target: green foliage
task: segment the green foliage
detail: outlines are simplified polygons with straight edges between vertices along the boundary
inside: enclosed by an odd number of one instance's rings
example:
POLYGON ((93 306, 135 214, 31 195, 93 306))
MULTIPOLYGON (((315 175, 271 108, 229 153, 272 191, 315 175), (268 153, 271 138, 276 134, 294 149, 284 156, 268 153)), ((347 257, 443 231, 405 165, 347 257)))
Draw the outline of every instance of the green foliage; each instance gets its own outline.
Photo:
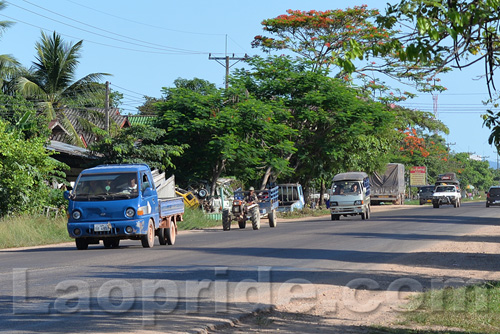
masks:
POLYGON ((499 64, 498 57, 498 41, 500 37, 498 29, 498 22, 500 18, 500 3, 496 0, 488 0, 468 1, 464 0, 446 1, 401 0, 397 4, 388 6, 387 14, 378 18, 379 23, 387 29, 402 25, 410 27, 399 33, 397 37, 405 44, 407 48, 400 48, 396 51, 400 59, 417 63, 424 61, 431 61, 435 71, 439 71, 447 66, 452 66, 458 68, 466 67, 479 61, 484 60, 486 81, 489 89, 494 88, 493 75, 499 64))
POLYGON ((0 218, 0 249, 18 247, 37 246, 42 245, 72 241, 67 232, 67 219, 65 215, 60 214, 56 217, 47 217, 39 214, 35 215, 23 214, 25 215, 19 215, 0 218))
POLYGON ((488 161, 479 161, 471 159, 470 158, 468 153, 459 153, 454 155, 453 162, 456 166, 457 175, 464 189, 467 185, 473 185, 477 189, 486 191, 491 186, 496 184, 494 181, 494 171, 490 167, 488 161))
POLYGON ((166 130, 165 142, 178 145, 184 144, 188 146, 181 158, 175 159, 174 163, 178 168, 176 174, 180 183, 186 184, 193 180, 211 180, 212 186, 224 170, 242 180, 257 179, 262 177, 263 169, 269 165, 287 172, 287 162, 284 157, 293 150, 292 143, 287 140, 290 130, 280 122, 285 112, 279 104, 273 101, 259 101, 250 96, 239 86, 226 91, 219 90, 213 84, 201 79, 186 80, 178 79, 175 83, 176 87, 163 89, 165 96, 162 101, 155 104, 159 111, 160 119, 158 126, 166 130))
MULTIPOLYGON (((401 50, 405 51, 404 41, 399 38, 399 30, 391 25, 389 30, 386 26, 379 26, 377 22, 381 19, 378 10, 369 9, 364 5, 350 8, 324 11, 311 11, 288 10, 286 14, 263 21, 264 30, 272 36, 256 36, 252 44, 256 47, 261 47, 265 51, 288 49, 296 53, 311 63, 312 71, 333 66, 338 68, 337 76, 349 82, 354 79, 374 98, 387 102, 399 101, 412 97, 411 93, 391 88, 379 79, 380 75, 412 86, 419 91, 443 91, 444 87, 440 86, 434 78, 435 60, 427 59, 421 59, 417 62, 412 59, 405 60, 401 55, 401 50)), ((440 72, 445 72, 450 69, 440 66, 440 72)))
POLYGON ((285 124, 294 130, 288 138, 294 143, 296 152, 289 156, 291 164, 295 171, 292 178, 306 185, 313 177, 322 177, 333 172, 357 167, 369 171, 374 169, 372 155, 379 157, 388 150, 395 124, 394 113, 381 104, 359 95, 358 91, 348 86, 341 80, 328 77, 326 70, 312 71, 307 62, 282 56, 266 58, 254 57, 247 61, 254 69, 250 71, 240 70, 235 72, 232 84, 238 87, 245 87, 251 96, 263 101, 274 101, 283 105, 289 113, 276 120, 285 124), (360 151, 361 146, 367 150, 360 151))
POLYGON ((123 163, 146 163, 152 168, 163 170, 170 168, 176 168, 172 161, 174 157, 179 157, 183 152, 186 147, 185 145, 173 145, 161 144, 162 137, 165 135, 165 131, 154 127, 147 127, 142 125, 138 125, 130 128, 126 128, 119 132, 117 136, 112 137, 103 133, 104 138, 91 146, 91 150, 101 156, 95 164, 104 163, 114 164, 123 163))
POLYGON ((47 126, 47 119, 38 113, 33 103, 20 96, 11 96, 0 94, 0 117, 9 123, 6 129, 11 130, 15 129, 22 132, 25 138, 29 138, 37 136, 48 137, 50 132, 47 126))
POLYGON ((51 205, 49 193, 51 192, 48 182, 55 181, 60 181, 64 174, 61 170, 68 167, 50 157, 52 153, 48 152, 44 146, 46 140, 40 137, 35 137, 25 140, 22 134, 16 130, 9 131, 5 122, 0 119, 0 197, 2 200, 0 203, 0 217, 11 213, 40 212, 45 205, 51 205))

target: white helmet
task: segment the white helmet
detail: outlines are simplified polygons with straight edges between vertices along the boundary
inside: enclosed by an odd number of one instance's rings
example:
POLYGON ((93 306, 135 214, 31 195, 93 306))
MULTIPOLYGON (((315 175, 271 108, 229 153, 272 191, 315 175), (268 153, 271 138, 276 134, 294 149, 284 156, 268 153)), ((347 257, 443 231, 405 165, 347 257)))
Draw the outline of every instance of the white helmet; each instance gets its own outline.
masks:
POLYGON ((250 187, 249 190, 250 191, 254 191, 254 187, 250 187))

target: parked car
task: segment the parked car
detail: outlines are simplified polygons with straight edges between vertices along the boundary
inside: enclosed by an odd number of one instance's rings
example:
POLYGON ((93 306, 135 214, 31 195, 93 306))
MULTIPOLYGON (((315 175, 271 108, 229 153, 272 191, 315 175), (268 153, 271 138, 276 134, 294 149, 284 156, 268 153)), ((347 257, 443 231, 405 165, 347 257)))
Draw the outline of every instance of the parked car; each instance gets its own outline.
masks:
POLYGON ((488 192, 486 192, 487 197, 486 198, 486 207, 488 207, 492 205, 500 205, 500 186, 493 186, 489 188, 488 192))
POLYGON ((426 203, 432 203, 433 194, 434 192, 435 186, 431 185, 432 186, 423 186, 419 188, 418 193, 419 201, 420 205, 422 205, 426 203))

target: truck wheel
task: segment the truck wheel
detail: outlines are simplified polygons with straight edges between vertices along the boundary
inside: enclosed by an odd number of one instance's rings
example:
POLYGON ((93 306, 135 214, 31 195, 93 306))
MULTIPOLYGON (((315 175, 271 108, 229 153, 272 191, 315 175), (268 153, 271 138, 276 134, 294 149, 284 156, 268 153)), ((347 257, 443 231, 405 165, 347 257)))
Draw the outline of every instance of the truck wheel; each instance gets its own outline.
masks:
POLYGON ((277 221, 276 210, 272 210, 268 217, 269 219, 269 225, 272 229, 273 228, 277 226, 277 221))
POLYGON ((489 203, 487 202, 486 201, 486 206, 487 208, 490 207, 489 203))
POLYGON ((171 221, 170 226, 170 228, 166 229, 165 230, 165 235, 166 243, 169 245, 174 245, 176 240, 176 236, 177 232, 176 225, 175 223, 171 221))
POLYGON ((76 238, 75 240, 76 248, 79 250, 87 250, 89 244, 87 240, 82 238, 76 238))
POLYGON ((242 219, 238 220, 238 224, 240 229, 245 229, 246 227, 246 222, 245 218, 240 218, 242 219))
POLYGON ((369 206, 368 206, 366 211, 365 214, 365 219, 370 219, 371 214, 369 206))
POLYGON ((154 229, 154 225, 152 220, 150 220, 148 224, 148 227, 147 234, 141 237, 141 242, 143 247, 146 248, 152 248, 154 245, 154 240, 155 234, 154 229))
POLYGON ((260 214, 258 206, 257 206, 253 208, 252 207, 251 214, 252 228, 255 230, 259 230, 260 228, 260 214))
POLYGON ((166 236, 166 229, 164 228, 159 228, 157 231, 157 235, 159 240, 159 244, 162 245, 166 245, 167 243, 166 236))
POLYGON ((103 243, 105 248, 117 248, 119 247, 120 239, 116 238, 105 238, 107 239, 103 239, 103 243))
POLYGON ((231 227, 231 223, 232 219, 229 209, 224 209, 222 215, 222 220, 223 230, 225 231, 229 231, 231 227))
POLYGON ((338 215, 332 214, 331 216, 331 220, 333 221, 340 220, 340 215, 338 215))
POLYGON ((439 206, 439 203, 433 203, 433 208, 439 208, 440 204, 439 206))

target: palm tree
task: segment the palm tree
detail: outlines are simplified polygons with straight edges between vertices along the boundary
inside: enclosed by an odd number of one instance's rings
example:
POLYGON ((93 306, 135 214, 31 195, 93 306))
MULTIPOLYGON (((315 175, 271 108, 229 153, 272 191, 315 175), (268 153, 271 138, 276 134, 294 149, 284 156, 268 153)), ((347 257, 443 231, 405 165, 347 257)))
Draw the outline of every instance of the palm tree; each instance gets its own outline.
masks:
MULTIPOLYGON (((29 99, 35 100, 39 106, 45 110, 50 120, 59 119, 70 131, 72 128, 68 120, 60 110, 65 107, 70 106, 77 98, 81 100, 82 96, 96 106, 103 103, 99 98, 103 96, 101 90, 102 86, 96 83, 109 73, 91 73, 78 80, 74 80, 76 68, 79 63, 80 53, 83 41, 78 42, 72 45, 63 41, 60 35, 54 32, 51 37, 42 32, 42 39, 34 45, 37 52, 36 59, 31 68, 17 78, 16 85, 17 90, 29 99)), ((80 144, 78 134, 74 133, 75 144, 80 144)))
MULTIPOLYGON (((14 79, 17 75, 20 65, 16 59, 10 55, 2 54, 0 57, 0 86, 3 92, 8 94, 9 90, 9 84, 13 77, 14 79)), ((11 21, 0 21, 0 36, 8 28, 15 23, 11 21)), ((0 1, 0 10, 3 10, 6 6, 4 1, 0 1)))

